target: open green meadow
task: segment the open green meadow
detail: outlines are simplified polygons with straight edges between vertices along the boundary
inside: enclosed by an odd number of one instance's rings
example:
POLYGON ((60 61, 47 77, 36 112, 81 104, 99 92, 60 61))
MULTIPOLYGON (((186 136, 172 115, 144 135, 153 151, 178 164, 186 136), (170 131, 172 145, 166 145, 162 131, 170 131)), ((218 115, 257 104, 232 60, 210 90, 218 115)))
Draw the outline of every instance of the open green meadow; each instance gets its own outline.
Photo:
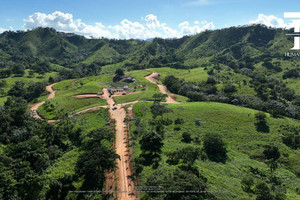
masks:
MULTIPOLYGON (((300 168, 297 164, 300 160, 300 154, 298 150, 293 150, 282 143, 282 139, 280 135, 282 130, 282 125, 299 125, 299 121, 287 118, 273 118, 268 115, 267 120, 270 130, 268 133, 258 132, 254 124, 255 120, 254 116, 258 111, 250 109, 226 104, 216 103, 196 102, 198 103, 170 104, 167 106, 172 109, 174 113, 164 114, 164 118, 168 118, 173 121, 179 117, 184 119, 185 123, 178 125, 172 124, 165 127, 164 145, 162 149, 161 160, 158 168, 165 167, 170 168, 175 167, 166 163, 167 157, 167 153, 189 146, 198 147, 202 148, 202 144, 197 144, 193 142, 189 144, 181 141, 183 132, 187 132, 191 134, 192 138, 199 136, 201 142, 205 134, 217 133, 221 135, 226 144, 228 152, 228 159, 226 164, 213 162, 209 160, 196 159, 196 165, 202 175, 208 179, 208 190, 213 191, 225 191, 225 193, 212 193, 219 199, 255 199, 255 195, 249 195, 242 190, 241 185, 242 178, 249 175, 247 170, 249 167, 256 168, 264 173, 270 173, 268 167, 260 158, 264 149, 265 145, 276 145, 281 153, 278 169, 273 173, 282 179, 287 187, 287 199, 298 199, 300 195, 296 193, 300 186, 299 178, 294 174, 299 174, 300 168), (198 136, 198 128, 195 124, 194 119, 199 118, 204 122, 200 128, 200 133, 198 136), (177 126, 180 130, 174 130, 177 126)), ((150 107, 151 103, 147 102, 134 104, 133 110, 135 118, 139 117, 144 120, 148 120, 151 118, 150 107)), ((148 177, 156 171, 150 166, 145 166, 140 176, 141 186, 145 185, 148 177)), ((134 157, 138 157, 141 153, 139 141, 140 137, 133 136, 134 140, 134 157)), ((131 124, 131 134, 136 128, 133 121, 131 124)))
POLYGON ((51 100, 46 100, 54 105, 54 109, 49 112, 47 104, 45 104, 39 108, 38 112, 47 119, 52 119, 56 118, 55 112, 60 109, 64 109, 67 113, 71 114, 87 108, 106 105, 106 101, 104 99, 96 98, 82 99, 78 99, 73 96, 83 94, 90 94, 102 92, 102 88, 109 86, 112 80, 112 75, 103 75, 101 76, 89 77, 76 80, 74 79, 62 81, 53 86, 53 90, 57 90, 55 98, 51 100))

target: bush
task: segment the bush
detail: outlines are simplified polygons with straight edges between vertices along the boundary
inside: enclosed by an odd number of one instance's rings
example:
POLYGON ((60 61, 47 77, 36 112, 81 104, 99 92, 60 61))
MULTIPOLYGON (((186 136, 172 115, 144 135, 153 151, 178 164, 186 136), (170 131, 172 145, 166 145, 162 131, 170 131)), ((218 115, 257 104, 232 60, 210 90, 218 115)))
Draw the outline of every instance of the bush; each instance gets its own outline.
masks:
POLYGON ((182 140, 180 141, 187 143, 191 143, 192 140, 191 135, 190 133, 186 132, 185 131, 182 135, 182 140))
POLYGON ((185 122, 183 118, 178 118, 173 122, 176 124, 183 124, 185 122))
POLYGON ((259 112, 255 114, 256 123, 255 124, 256 128, 258 132, 269 132, 269 126, 268 126, 266 118, 267 118, 266 114, 263 112, 259 112))
POLYGON ((212 161, 225 163, 227 158, 227 151, 224 143, 220 135, 216 133, 210 133, 212 134, 207 134, 204 136, 204 140, 203 147, 209 159, 212 161))

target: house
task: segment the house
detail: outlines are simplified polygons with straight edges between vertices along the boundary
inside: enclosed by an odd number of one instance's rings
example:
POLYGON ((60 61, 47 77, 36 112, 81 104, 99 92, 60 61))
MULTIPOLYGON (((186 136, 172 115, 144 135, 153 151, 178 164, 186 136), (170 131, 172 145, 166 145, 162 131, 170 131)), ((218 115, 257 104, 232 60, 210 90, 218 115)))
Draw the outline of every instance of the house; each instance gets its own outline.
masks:
POLYGON ((107 92, 111 94, 111 95, 115 93, 116 92, 122 92, 125 90, 121 88, 116 88, 114 89, 106 89, 109 91, 107 92))
POLYGON ((125 90, 128 90, 129 88, 130 87, 126 85, 122 88, 125 90))
POLYGON ((124 82, 132 83, 136 81, 136 79, 132 77, 124 77, 124 82))

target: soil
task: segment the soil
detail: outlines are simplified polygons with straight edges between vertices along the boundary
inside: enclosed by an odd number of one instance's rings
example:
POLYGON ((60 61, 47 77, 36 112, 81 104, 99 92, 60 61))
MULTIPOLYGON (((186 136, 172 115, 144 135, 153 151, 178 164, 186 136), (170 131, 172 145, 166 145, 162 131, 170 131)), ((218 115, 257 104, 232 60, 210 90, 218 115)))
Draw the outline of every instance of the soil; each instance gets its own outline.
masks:
POLYGON ((159 87, 160 92, 164 93, 162 94, 167 94, 168 96, 166 98, 166 103, 179 104, 179 102, 177 102, 174 98, 177 96, 173 94, 168 94, 168 90, 166 86, 162 85, 160 85, 157 81, 157 80, 160 75, 157 73, 153 73, 145 77, 146 79, 155 84, 159 87))
POLYGON ((121 104, 116 104, 113 98, 109 97, 108 89, 103 88, 103 97, 107 102, 109 109, 110 114, 110 118, 115 120, 116 128, 115 126, 116 134, 116 141, 115 145, 116 149, 116 153, 120 156, 120 159, 117 159, 117 167, 118 165, 117 174, 117 200, 131 200, 135 199, 134 188, 134 184, 130 177, 132 175, 130 165, 130 160, 128 156, 128 151, 129 149, 127 141, 127 128, 125 120, 126 116, 126 112, 124 108, 123 108, 121 104))
MULTIPOLYGON (((41 117, 42 116, 39 116, 37 112, 38 108, 44 104, 46 102, 44 101, 42 102, 40 102, 36 104, 34 104, 30 106, 31 108, 30 107, 31 114, 33 118, 43 120, 41 117)), ((55 97, 56 91, 54 91, 52 87, 56 84, 54 82, 53 84, 46 86, 46 91, 50 93, 48 97, 48 99, 53 99, 55 97)), ((52 121, 52 124, 54 120, 51 120, 50 124, 52 121)))

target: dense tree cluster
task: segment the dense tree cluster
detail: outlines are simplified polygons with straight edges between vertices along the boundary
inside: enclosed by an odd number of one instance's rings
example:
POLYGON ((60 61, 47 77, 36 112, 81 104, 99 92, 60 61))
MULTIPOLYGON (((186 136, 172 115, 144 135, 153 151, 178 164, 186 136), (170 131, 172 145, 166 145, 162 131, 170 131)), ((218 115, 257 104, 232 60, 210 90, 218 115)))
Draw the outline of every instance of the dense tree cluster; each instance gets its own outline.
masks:
POLYGON ((114 151, 110 148, 113 137, 111 130, 107 129, 98 129, 89 133, 87 142, 82 140, 83 131, 81 127, 72 119, 67 118, 54 125, 32 119, 29 115, 27 109, 27 102, 21 97, 8 98, 3 107, 0 105, 0 145, 5 147, 1 153, 0 158, 0 199, 24 199, 33 200, 43 198, 43 189, 48 180, 45 179, 45 172, 50 167, 65 153, 73 149, 80 148, 82 153, 77 162, 76 173, 74 176, 68 174, 50 183, 50 188, 47 188, 46 195, 47 199, 64 199, 70 190, 74 190, 73 181, 83 180, 82 189, 102 189, 105 171, 114 169, 117 156, 114 151))
POLYGON ((39 97, 45 90, 46 82, 34 82, 32 81, 27 84, 25 82, 21 81, 17 81, 8 92, 8 95, 12 96, 19 97, 23 98, 29 102, 39 97))
POLYGON ((210 77, 206 82, 199 83, 199 84, 187 82, 185 80, 177 78, 171 75, 170 76, 166 76, 163 82, 171 92, 185 96, 186 96, 192 101, 212 101, 232 104, 247 107, 258 110, 265 111, 271 113, 274 117, 285 116, 300 119, 300 108, 298 102, 299 98, 294 91, 288 88, 277 79, 275 78, 267 78, 261 74, 256 74, 253 78, 252 82, 257 93, 257 95, 245 94, 241 95, 236 93, 236 86, 229 84, 225 84, 222 91, 218 91, 215 85, 216 82, 212 80, 214 78, 210 77))

